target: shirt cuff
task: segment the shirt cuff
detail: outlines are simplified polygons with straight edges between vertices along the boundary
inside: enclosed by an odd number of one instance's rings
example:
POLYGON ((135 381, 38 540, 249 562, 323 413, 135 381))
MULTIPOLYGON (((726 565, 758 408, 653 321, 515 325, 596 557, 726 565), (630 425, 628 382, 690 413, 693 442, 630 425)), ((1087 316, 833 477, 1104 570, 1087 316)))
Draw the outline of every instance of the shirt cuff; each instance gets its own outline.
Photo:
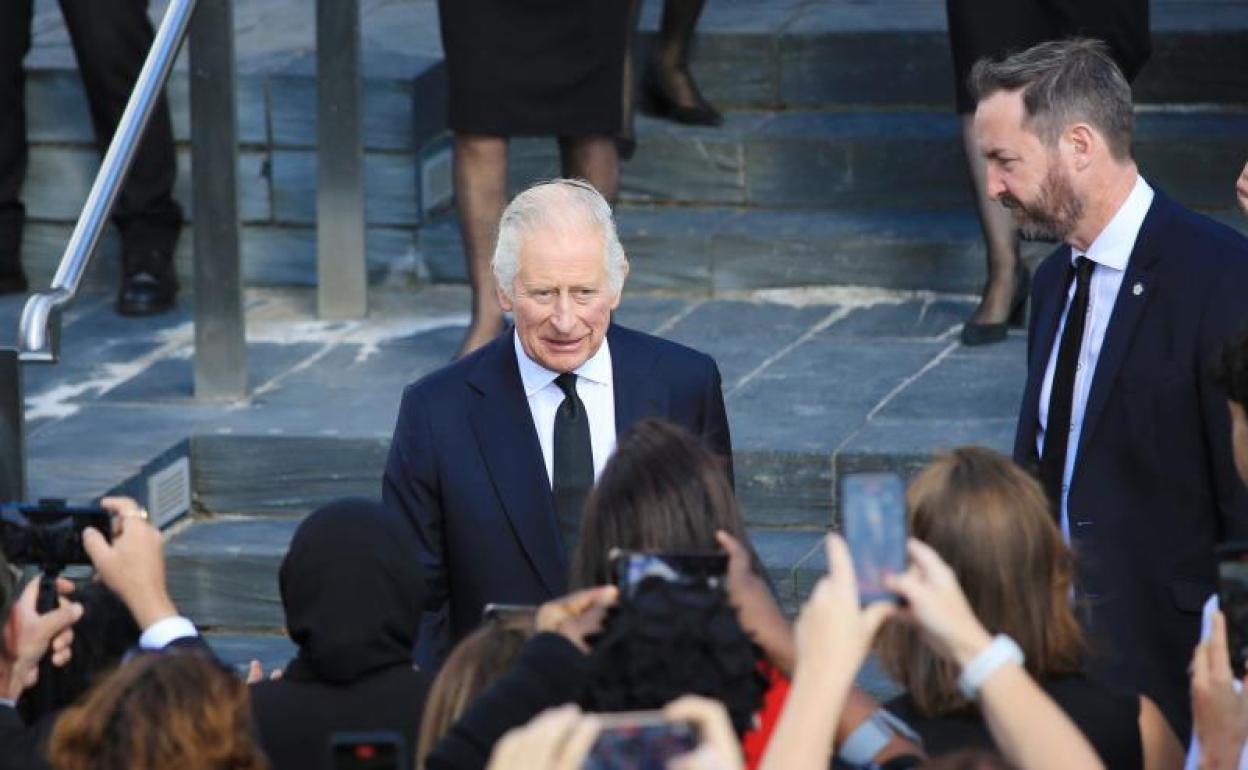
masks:
POLYGON ((139 641, 140 648, 147 650, 161 650, 180 638, 198 637, 198 631, 192 622, 183 616, 172 616, 156 622, 142 632, 139 641))

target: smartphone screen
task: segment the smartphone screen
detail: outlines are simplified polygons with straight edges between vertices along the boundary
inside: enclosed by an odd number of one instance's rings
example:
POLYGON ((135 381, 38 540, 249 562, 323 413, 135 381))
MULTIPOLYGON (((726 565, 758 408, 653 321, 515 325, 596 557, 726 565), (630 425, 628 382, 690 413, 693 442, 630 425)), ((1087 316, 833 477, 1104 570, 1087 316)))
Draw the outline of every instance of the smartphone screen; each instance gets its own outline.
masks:
POLYGON ((668 554, 629 552, 614 549, 610 555, 615 582, 625 596, 632 596, 643 581, 653 578, 688 587, 699 587, 717 590, 722 588, 728 565, 727 555, 720 553, 692 554, 668 554))
POLYGON ((686 722, 670 722, 659 712, 637 712, 626 714, 603 714, 597 716, 605 722, 581 770, 665 770, 670 760, 695 750, 699 741, 695 728, 686 722))
POLYGON ((363 732, 361 733, 334 733, 330 740, 331 766, 335 770, 408 770, 403 738, 400 734, 393 732, 363 732))
POLYGON ((1237 679, 1242 679, 1245 672, 1245 662, 1248 657, 1248 542, 1219 547, 1217 552, 1219 559, 1219 607, 1226 621, 1229 652, 1233 671, 1237 679))
POLYGON ((844 534, 853 559, 859 590, 860 601, 864 604, 883 599, 896 599, 895 595, 884 588, 883 579, 886 574, 903 572, 906 567, 907 523, 903 481, 895 473, 849 474, 841 480, 841 497, 844 534))

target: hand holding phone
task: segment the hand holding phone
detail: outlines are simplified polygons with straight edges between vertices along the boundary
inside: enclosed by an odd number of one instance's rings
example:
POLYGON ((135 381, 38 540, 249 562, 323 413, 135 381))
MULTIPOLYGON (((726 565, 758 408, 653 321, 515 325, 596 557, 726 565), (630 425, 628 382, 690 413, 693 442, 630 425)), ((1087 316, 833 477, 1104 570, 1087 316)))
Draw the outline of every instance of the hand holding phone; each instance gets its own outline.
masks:
POLYGON ((581 766, 582 770, 665 770, 671 759, 691 752, 698 747, 699 739, 694 726, 688 722, 670 719, 662 710, 593 715, 601 726, 592 748, 581 766))
POLYGON ((1228 648, 1233 673, 1238 680, 1245 676, 1245 661, 1248 657, 1248 542, 1224 544, 1217 549, 1219 586, 1218 591, 1220 609, 1225 618, 1228 648))

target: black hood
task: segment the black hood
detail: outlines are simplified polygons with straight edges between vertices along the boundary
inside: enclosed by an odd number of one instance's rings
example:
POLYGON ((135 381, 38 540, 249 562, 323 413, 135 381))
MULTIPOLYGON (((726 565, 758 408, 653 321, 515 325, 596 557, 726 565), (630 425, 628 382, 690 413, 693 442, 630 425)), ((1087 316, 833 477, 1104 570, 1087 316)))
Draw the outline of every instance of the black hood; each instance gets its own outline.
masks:
POLYGON ((362 499, 340 499, 317 510, 299 525, 280 570, 279 581, 288 632, 300 650, 283 675, 292 680, 348 684, 375 670, 411 662, 425 596, 424 580, 411 524, 374 502, 362 499))

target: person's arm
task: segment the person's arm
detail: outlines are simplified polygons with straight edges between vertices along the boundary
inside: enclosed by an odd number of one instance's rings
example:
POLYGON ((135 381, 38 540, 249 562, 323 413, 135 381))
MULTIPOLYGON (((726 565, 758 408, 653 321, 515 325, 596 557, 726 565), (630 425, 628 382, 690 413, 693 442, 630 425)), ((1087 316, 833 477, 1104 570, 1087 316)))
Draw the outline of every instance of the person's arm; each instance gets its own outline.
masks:
POLYGON ((1140 695, 1139 699, 1140 703, 1140 715, 1138 719, 1144 762, 1144 770, 1178 770, 1183 767, 1185 755, 1178 738, 1160 710, 1154 702, 1146 696, 1140 695))
POLYGON ((436 452, 429 413, 416 386, 409 386, 404 393, 391 443, 383 478, 382 503, 391 511, 406 518, 414 527, 418 552, 425 580, 425 600, 418 644, 418 662, 423 666, 437 667, 444 660, 451 646, 448 613, 449 588, 444 550, 443 517, 436 452))
POLYGON ((1191 689, 1193 716, 1193 729, 1200 746, 1199 767, 1209 770, 1231 770, 1239 766, 1241 755, 1248 746, 1248 697, 1242 690, 1237 693, 1230 663, 1225 620, 1221 612, 1213 612, 1211 619, 1209 636, 1196 647, 1191 665, 1191 689))
MULTIPOLYGON (((1022 770, 1092 770, 1104 767, 1089 742, 1071 721, 1017 663, 1008 661, 988 670, 976 693, 981 712, 997 747, 1009 762, 1022 770)), ((994 641, 973 613, 952 569, 926 544, 912 539, 908 546, 911 566, 904 574, 885 576, 886 587, 904 598, 907 606, 899 616, 918 626, 925 640, 937 653, 954 661, 964 673, 968 664, 984 662, 981 656, 994 641)))
POLYGON ((826 770, 831 761, 835 732, 855 676, 880 625, 896 609, 891 602, 877 602, 860 611, 856 581, 848 548, 838 535, 832 534, 826 540, 829 574, 820 580, 798 618, 796 630, 796 663, 791 689, 779 721, 762 759, 761 770, 826 770))
POLYGON ((615 602, 618 593, 614 587, 601 587, 582 591, 542 605, 535 620, 537 634, 525 644, 512 667, 472 702, 437 744, 432 747, 425 761, 426 770, 478 770, 486 765, 496 742, 508 731, 525 724, 542 711, 575 700, 589 676, 586 638, 600 630, 607 608, 615 602))

